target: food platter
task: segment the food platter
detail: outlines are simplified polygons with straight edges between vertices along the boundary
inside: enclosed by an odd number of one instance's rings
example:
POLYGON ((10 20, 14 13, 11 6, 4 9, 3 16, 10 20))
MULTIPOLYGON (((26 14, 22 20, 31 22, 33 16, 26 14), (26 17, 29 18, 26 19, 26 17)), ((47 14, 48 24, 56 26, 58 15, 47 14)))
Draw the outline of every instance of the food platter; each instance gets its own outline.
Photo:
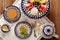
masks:
POLYGON ((4 19, 8 21, 10 23, 12 23, 18 21, 20 19, 21 15, 20 9, 18 7, 11 5, 7 7, 6 7, 3 12, 4 19))
POLYGON ((49 10, 50 6, 50 1, 48 0, 22 0, 21 4, 21 8, 24 14, 28 16, 30 18, 34 19, 38 19, 46 15, 49 10))
POLYGON ((25 39, 29 37, 30 37, 30 36, 32 32, 32 28, 31 25, 27 22, 24 21, 20 22, 16 25, 14 30, 17 37, 21 39, 25 39))

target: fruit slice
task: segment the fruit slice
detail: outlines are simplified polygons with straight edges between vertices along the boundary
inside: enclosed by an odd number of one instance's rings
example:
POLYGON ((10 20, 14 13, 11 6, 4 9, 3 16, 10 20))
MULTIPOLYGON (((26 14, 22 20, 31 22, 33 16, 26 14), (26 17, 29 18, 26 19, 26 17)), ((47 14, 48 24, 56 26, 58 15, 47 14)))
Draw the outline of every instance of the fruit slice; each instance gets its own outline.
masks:
POLYGON ((47 3, 49 1, 47 0, 40 0, 40 3, 44 4, 42 3, 47 3))
POLYGON ((34 2, 34 0, 28 0, 28 2, 34 2))
POLYGON ((39 2, 40 4, 40 0, 34 0, 34 2, 39 2))
POLYGON ((39 11, 40 9, 42 12, 46 12, 47 8, 47 6, 45 5, 41 5, 43 4, 39 5, 38 9, 39 7, 39 11))
POLYGON ((26 5, 25 4, 26 9, 31 8, 33 7, 33 3, 31 2, 29 3, 26 5))

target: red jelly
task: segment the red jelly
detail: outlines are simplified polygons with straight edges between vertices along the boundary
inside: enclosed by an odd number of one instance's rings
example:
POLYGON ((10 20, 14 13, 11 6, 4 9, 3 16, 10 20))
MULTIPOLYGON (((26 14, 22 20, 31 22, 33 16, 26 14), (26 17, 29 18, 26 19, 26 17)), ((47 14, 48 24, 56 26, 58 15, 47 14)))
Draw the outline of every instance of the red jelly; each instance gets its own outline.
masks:
POLYGON ((40 11, 45 12, 47 10, 47 6, 45 5, 40 4, 38 8, 40 9, 38 10, 42 10, 40 11))
POLYGON ((30 1, 29 6, 26 6, 26 9, 31 8, 33 8, 33 3, 31 2, 30 1))

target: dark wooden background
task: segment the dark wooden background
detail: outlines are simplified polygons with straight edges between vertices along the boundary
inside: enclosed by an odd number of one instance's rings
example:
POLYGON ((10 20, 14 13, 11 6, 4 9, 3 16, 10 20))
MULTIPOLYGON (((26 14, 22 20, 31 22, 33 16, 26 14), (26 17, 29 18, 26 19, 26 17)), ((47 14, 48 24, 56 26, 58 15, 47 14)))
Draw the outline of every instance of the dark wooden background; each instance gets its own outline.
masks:
POLYGON ((50 0, 50 11, 48 16, 50 20, 54 22, 55 24, 56 29, 58 36, 59 34, 59 39, 57 40, 60 40, 60 0, 50 0))

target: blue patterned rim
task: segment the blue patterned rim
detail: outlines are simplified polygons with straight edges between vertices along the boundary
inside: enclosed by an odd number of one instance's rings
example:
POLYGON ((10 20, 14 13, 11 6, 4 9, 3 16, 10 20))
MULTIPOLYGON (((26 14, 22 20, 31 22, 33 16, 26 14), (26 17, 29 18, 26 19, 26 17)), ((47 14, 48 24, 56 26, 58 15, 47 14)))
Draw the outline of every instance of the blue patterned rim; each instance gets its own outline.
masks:
POLYGON ((16 25, 14 30, 15 34, 18 38, 24 39, 29 38, 32 33, 32 26, 27 22, 24 21, 17 23, 17 25, 16 25), (17 27, 20 27, 18 25, 22 24, 21 23, 29 25, 30 31, 30 33, 27 37, 23 38, 22 37, 18 35, 17 31, 17 27))
POLYGON ((25 0, 22 0, 21 4, 21 8, 25 15, 26 15, 30 18, 34 19, 38 19, 44 17, 46 15, 47 15, 48 12, 50 8, 50 0, 48 0, 48 8, 45 13, 42 13, 42 15, 38 15, 38 16, 31 15, 27 13, 25 7, 24 9, 24 4, 25 0))
POLYGON ((15 6, 11 5, 7 7, 6 7, 3 12, 4 19, 8 21, 9 23, 13 23, 19 20, 21 16, 21 13, 19 8, 15 6), (6 14, 6 11, 10 8, 15 8, 18 12, 18 18, 14 19, 15 20, 10 20, 6 14))
POLYGON ((49 37, 49 36, 53 35, 54 31, 54 28, 50 25, 46 25, 43 29, 43 31, 44 35, 49 37), (47 28, 48 26, 52 28, 53 29, 52 32, 53 30, 52 34, 48 35, 44 32, 46 26, 47 28))
POLYGON ((5 24, 3 25, 2 25, 1 29, 2 31, 2 32, 6 33, 10 31, 9 25, 5 24), (4 31, 2 28, 4 26, 6 26, 8 29, 8 31, 4 31))

